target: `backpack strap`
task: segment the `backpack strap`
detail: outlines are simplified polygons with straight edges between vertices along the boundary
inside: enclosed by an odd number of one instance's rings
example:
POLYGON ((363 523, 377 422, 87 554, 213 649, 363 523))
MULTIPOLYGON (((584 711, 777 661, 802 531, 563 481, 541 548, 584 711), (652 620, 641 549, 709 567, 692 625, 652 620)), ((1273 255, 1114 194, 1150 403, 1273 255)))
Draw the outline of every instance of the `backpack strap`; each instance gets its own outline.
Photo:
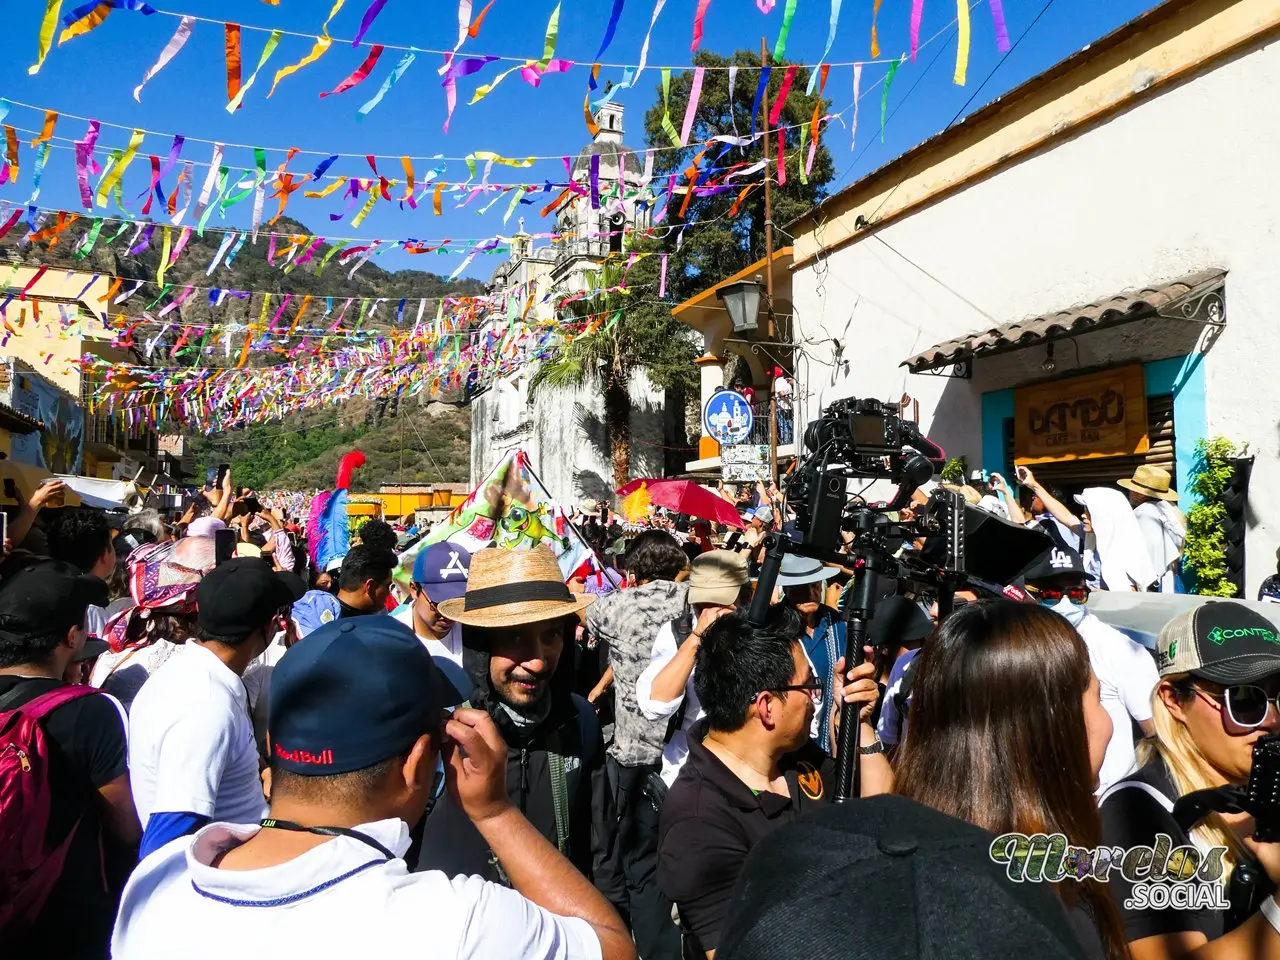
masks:
POLYGON ((22 687, 20 683, 15 689, 10 691, 0 702, 0 711, 9 712, 19 709, 28 716, 37 721, 41 720, 48 714, 67 703, 82 697, 99 693, 96 688, 80 685, 65 684, 37 697, 20 707, 10 707, 9 704, 17 700, 22 687))
POLYGON ((1110 786, 1098 799, 1099 806, 1109 798, 1121 790, 1128 789, 1139 789, 1147 794, 1172 815, 1175 803, 1163 793, 1150 784, 1143 781, 1131 780, 1122 780, 1110 786))

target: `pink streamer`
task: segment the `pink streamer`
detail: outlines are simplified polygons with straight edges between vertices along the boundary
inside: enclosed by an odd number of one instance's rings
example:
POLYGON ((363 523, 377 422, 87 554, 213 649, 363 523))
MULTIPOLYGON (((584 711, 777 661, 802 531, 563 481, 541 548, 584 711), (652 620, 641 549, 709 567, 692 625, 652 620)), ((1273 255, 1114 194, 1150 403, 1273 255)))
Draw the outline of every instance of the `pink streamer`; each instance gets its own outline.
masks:
POLYGON ((100 171, 100 166, 93 157, 94 149, 100 130, 100 121, 90 120, 85 137, 75 143, 75 157, 77 177, 82 203, 86 209, 92 209, 93 199, 88 180, 90 173, 97 175, 100 171))
POLYGON ((699 65, 695 70, 692 82, 690 97, 683 122, 681 136, 681 145, 687 145, 697 110, 704 78, 705 68, 699 65))
POLYGON ((851 125, 851 151, 856 145, 856 138, 862 69, 862 63, 856 63, 854 66, 853 77, 853 115, 851 125))
POLYGON ((799 68, 796 64, 787 68, 776 99, 770 110, 769 121, 770 126, 776 126, 799 68))
POLYGON ((924 0, 912 0, 912 6, 910 20, 910 36, 911 58, 914 63, 916 59, 919 45, 919 36, 922 19, 924 0))
POLYGON ((704 19, 711 0, 699 0, 694 19, 691 51, 696 51, 702 41, 703 33, 704 19))
POLYGON ((546 74, 567 72, 574 65, 574 61, 559 59, 549 60, 545 68, 535 64, 525 65, 521 70, 521 75, 524 80, 534 87, 539 87, 541 78, 546 74))
POLYGON ((779 187, 784 186, 786 182, 785 151, 786 145, 786 131, 778 128, 777 167, 778 174, 777 183, 779 187))
POLYGON ((994 26, 997 48, 1000 53, 1008 53, 1010 49, 1010 44, 1006 22, 1002 4, 1002 0, 989 0, 990 8, 994 26))
POLYGON ((660 286, 658 294, 660 299, 665 297, 666 293, 667 272, 668 264, 668 254, 664 252, 661 256, 660 286))

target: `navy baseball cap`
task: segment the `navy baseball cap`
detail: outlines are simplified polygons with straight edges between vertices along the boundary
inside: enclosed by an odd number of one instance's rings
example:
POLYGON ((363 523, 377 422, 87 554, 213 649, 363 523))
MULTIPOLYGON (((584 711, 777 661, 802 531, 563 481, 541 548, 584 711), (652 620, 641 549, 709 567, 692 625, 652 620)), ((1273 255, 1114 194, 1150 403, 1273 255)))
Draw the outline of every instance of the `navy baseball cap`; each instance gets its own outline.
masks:
POLYGON ((432 656, 409 628, 390 617, 361 617, 339 620, 321 626, 285 653, 271 675, 268 706, 268 729, 272 762, 294 773, 306 776, 334 775, 362 769, 407 751, 420 736, 439 727, 442 712, 467 701, 471 688, 460 668, 432 656))
POLYGON ((440 542, 426 547, 418 553, 414 563, 413 582, 423 587, 429 599, 437 605, 445 601, 463 597, 466 591, 469 574, 470 554, 460 546, 449 542, 440 542))

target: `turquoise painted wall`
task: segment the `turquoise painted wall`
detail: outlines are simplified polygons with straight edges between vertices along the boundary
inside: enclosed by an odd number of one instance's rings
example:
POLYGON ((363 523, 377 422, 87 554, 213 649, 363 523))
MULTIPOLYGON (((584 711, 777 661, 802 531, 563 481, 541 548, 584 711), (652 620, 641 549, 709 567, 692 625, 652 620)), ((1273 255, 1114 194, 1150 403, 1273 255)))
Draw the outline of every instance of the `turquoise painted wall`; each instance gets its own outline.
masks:
MULTIPOLYGON (((1147 396, 1172 394, 1174 399, 1175 445, 1175 487, 1182 495, 1179 505, 1184 512, 1195 502, 1186 490, 1194 461, 1196 442, 1206 435, 1207 427, 1204 374, 1204 355, 1196 353, 1143 364, 1147 396)), ((1014 417, 1014 389, 1006 389, 983 393, 981 406, 982 426, 982 467, 989 472, 998 468, 1006 477, 1013 477, 1012 464, 1005 461, 1003 440, 1007 421, 1014 417)))

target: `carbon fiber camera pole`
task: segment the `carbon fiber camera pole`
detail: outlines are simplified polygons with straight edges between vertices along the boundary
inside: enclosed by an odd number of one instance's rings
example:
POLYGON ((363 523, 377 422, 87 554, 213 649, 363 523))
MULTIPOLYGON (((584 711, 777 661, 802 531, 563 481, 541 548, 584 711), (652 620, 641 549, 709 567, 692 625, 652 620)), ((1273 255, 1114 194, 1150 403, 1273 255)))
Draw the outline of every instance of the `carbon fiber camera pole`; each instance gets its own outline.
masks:
MULTIPOLYGON (((874 611, 876 575, 867 558, 863 557, 857 565, 851 591, 846 601, 844 613, 846 625, 845 671, 863 663, 863 649, 868 639, 870 622, 874 611)), ((837 745, 837 764, 835 802, 844 802, 860 795, 859 711, 862 705, 858 704, 850 707, 840 703, 841 716, 837 745)))

